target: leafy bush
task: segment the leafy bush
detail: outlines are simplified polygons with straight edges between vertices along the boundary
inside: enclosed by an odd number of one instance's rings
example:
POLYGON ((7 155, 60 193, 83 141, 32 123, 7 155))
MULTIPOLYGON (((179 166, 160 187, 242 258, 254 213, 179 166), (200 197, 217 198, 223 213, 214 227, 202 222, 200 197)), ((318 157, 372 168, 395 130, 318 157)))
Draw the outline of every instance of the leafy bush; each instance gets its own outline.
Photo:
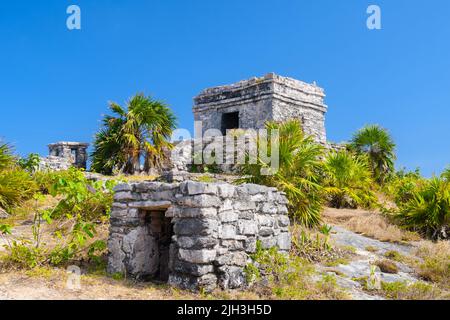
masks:
POLYGON ((113 200, 113 194, 112 189, 116 183, 112 180, 92 182, 87 179, 81 170, 72 168, 61 174, 57 174, 52 177, 54 183, 50 186, 49 191, 50 195, 57 197, 62 197, 56 207, 52 209, 49 215, 52 219, 59 218, 64 216, 70 218, 78 216, 89 220, 97 219, 106 214, 108 214, 113 200))
POLYGON ((353 155, 347 151, 331 152, 325 160, 323 167, 324 169, 324 190, 329 200, 331 206, 337 208, 356 208, 360 206, 368 208, 372 207, 377 201, 374 193, 372 190, 373 182, 367 162, 364 158, 353 155))
MULTIPOLYGON (((269 122, 266 125, 270 138, 272 130, 278 130, 279 136, 279 168, 276 173, 269 175, 262 175, 262 169, 270 168, 270 164, 259 158, 256 164, 246 164, 242 166, 242 173, 249 176, 244 181, 276 187, 286 193, 289 203, 290 214, 292 219, 306 226, 314 226, 319 224, 321 220, 322 202, 322 188, 319 183, 320 159, 323 153, 323 148, 314 142, 312 138, 304 135, 299 122, 295 120, 282 123, 269 122)), ((270 142, 269 144, 268 153, 271 153, 270 142)))
POLYGON ((19 166, 23 169, 31 173, 35 172, 38 170, 40 162, 40 158, 38 154, 31 153, 25 158, 20 158, 18 161, 19 166))
POLYGON ((399 212, 398 217, 403 225, 411 229, 419 231, 434 239, 444 238, 448 238, 448 231, 450 223, 450 182, 435 177, 425 181, 424 184, 412 192, 412 197, 404 203, 399 204, 399 212))

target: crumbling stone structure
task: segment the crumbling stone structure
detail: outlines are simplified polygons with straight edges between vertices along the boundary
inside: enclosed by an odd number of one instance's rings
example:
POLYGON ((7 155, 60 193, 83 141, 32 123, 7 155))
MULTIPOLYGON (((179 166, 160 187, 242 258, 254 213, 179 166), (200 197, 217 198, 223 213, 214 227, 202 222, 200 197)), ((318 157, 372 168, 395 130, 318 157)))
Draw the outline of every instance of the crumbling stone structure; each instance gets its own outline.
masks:
POLYGON ((74 142, 58 142, 48 145, 49 151, 49 156, 45 158, 41 158, 40 170, 46 169, 58 171, 59 170, 66 170, 73 165, 74 167, 86 169, 87 165, 87 160, 88 156, 87 153, 88 143, 74 142))
POLYGON ((239 128, 246 129, 257 129, 264 128, 265 121, 283 121, 294 119, 301 121, 305 133, 314 137, 318 143, 326 144, 325 117, 327 107, 324 103, 324 90, 315 84, 310 84, 290 78, 280 76, 270 73, 263 77, 246 80, 233 84, 206 89, 195 98, 193 110, 195 121, 202 121, 202 137, 208 129, 219 129, 225 136, 226 130, 239 128))
POLYGON ((237 186, 225 183, 206 183, 186 181, 181 183, 148 182, 121 184, 116 187, 111 217, 109 244, 108 272, 126 274, 138 279, 156 279, 184 289, 196 290, 203 289, 209 291, 217 287, 225 288, 238 288, 245 285, 244 267, 250 262, 249 254, 255 252, 257 240, 265 248, 278 247, 281 252, 288 252, 291 244, 286 196, 274 188, 250 184, 246 184, 237 186))

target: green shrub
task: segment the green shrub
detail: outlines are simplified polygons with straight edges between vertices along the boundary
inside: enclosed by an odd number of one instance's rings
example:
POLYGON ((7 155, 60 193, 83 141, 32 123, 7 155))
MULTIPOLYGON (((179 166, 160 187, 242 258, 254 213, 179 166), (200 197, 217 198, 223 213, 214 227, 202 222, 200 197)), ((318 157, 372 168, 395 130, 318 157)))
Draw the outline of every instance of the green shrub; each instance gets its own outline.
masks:
POLYGON ((31 173, 35 172, 38 170, 40 162, 40 158, 38 154, 31 153, 25 158, 21 158, 18 160, 18 164, 22 169, 27 171, 31 173))
POLYGON ((351 208, 364 207, 369 208, 374 206, 377 202, 375 194, 372 190, 373 186, 373 182, 367 162, 364 158, 356 156, 346 151, 331 152, 325 160, 323 165, 324 171, 324 191, 328 199, 331 206, 337 208, 351 208))
POLYGON ((71 167, 71 169, 61 175, 55 175, 55 182, 49 187, 49 193, 55 197, 62 197, 57 206, 50 211, 50 216, 52 219, 64 216, 70 218, 78 216, 90 220, 97 219, 105 215, 109 214, 113 199, 113 194, 112 189, 117 182, 108 179, 106 182, 100 181, 95 182, 87 180, 82 171, 71 167))
POLYGON ((416 190, 413 191, 412 198, 404 203, 400 204, 398 217, 403 224, 407 227, 414 230, 420 231, 424 234, 434 239, 445 238, 447 237, 450 221, 450 182, 434 177, 426 182, 416 190))
POLYGON ((426 181, 421 175, 418 169, 413 172, 407 172, 403 170, 398 171, 388 183, 384 187, 385 194, 387 194, 390 199, 394 201, 394 202, 398 207, 414 198, 415 193, 426 181))

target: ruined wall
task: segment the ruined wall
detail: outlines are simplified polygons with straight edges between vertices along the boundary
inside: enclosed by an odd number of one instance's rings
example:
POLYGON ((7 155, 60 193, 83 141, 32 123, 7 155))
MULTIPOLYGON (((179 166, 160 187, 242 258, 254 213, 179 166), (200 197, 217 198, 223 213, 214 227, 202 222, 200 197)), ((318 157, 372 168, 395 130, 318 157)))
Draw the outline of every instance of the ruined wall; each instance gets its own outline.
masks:
POLYGON ((287 215, 287 200, 284 194, 273 188, 250 184, 237 186, 224 183, 204 183, 187 181, 173 184, 154 182, 123 184, 116 187, 111 217, 110 237, 108 243, 109 251, 108 272, 112 273, 121 272, 139 279, 152 278, 161 273, 161 257, 156 244, 160 235, 151 220, 157 211, 163 212, 165 218, 170 220, 172 231, 167 270, 169 284, 190 290, 222 288, 237 288, 245 285, 244 267, 250 262, 249 254, 255 251, 257 240, 261 241, 264 248, 277 247, 286 253, 290 248, 289 219, 287 215))

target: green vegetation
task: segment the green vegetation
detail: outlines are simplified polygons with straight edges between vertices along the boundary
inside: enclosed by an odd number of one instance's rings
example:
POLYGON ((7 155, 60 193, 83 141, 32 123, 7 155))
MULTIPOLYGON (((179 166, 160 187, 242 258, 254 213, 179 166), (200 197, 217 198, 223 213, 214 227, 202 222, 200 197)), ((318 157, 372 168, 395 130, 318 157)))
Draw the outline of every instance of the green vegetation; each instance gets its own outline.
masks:
POLYGON ((140 172, 141 164, 141 158, 143 158, 143 170, 148 173, 152 168, 160 168, 166 159, 166 151, 172 149, 169 139, 175 126, 175 117, 172 111, 162 102, 152 99, 141 94, 137 94, 128 101, 126 108, 114 103, 110 103, 110 109, 115 115, 106 115, 103 120, 103 125, 100 131, 96 134, 92 156, 92 170, 104 174, 122 173, 129 174, 140 172))
POLYGON ((367 155, 370 168, 376 181, 383 184, 389 176, 394 170, 394 160, 396 159, 395 152, 395 143, 387 130, 377 125, 369 125, 364 127, 354 134, 350 144, 350 149, 354 151, 358 154, 362 154, 367 155))
MULTIPOLYGON (((293 220, 307 226, 314 226, 319 225, 323 201, 322 192, 322 188, 319 183, 320 162, 319 158, 323 153, 323 148, 314 142, 312 138, 305 136, 298 121, 290 121, 282 123, 267 122, 266 127, 269 133, 268 137, 273 130, 278 130, 279 136, 279 169, 275 174, 267 175, 262 174, 263 169, 269 169, 271 164, 258 157, 257 164, 247 164, 243 165, 242 172, 250 177, 244 181, 276 187, 285 192, 289 200, 290 213, 293 220)), ((269 146, 268 151, 270 155, 271 150, 269 146)))
POLYGON ((4 209, 10 213, 15 213, 20 206, 27 206, 26 216, 32 215, 31 238, 12 237, 13 227, 9 224, 4 223, 0 225, 0 236, 4 238, 6 243, 5 247, 9 254, 4 260, 9 264, 25 268, 33 268, 48 265, 57 265, 64 264, 82 254, 89 260, 98 259, 98 255, 106 250, 105 239, 96 238, 96 226, 107 220, 113 198, 112 188, 116 182, 110 181, 88 181, 81 170, 72 168, 66 171, 56 172, 35 172, 39 164, 37 155, 31 155, 24 159, 13 157, 11 147, 3 144, 0 148, 0 209, 4 209), (40 205, 45 201, 46 197, 50 197, 55 200, 44 206, 40 205), (50 230, 52 244, 47 243, 50 230), (47 238, 43 235, 46 228, 47 238))
POLYGON ((369 169, 366 157, 358 156, 347 151, 331 152, 325 160, 323 165, 325 177, 323 183, 325 193, 331 206, 337 208, 351 208, 364 207, 368 208, 373 207, 377 200, 373 191, 373 181, 369 169))
POLYGON ((310 263, 294 254, 285 254, 281 253, 275 248, 267 249, 263 249, 260 242, 257 242, 257 247, 256 251, 251 257, 254 262, 246 266, 245 270, 247 279, 251 282, 252 290, 267 298, 284 299, 344 299, 348 298, 347 294, 338 288, 335 277, 331 275, 324 275, 320 281, 316 282, 312 281, 311 277, 316 272, 310 263))
POLYGON ((411 192, 412 194, 410 199, 403 203, 399 204, 399 212, 398 217, 402 224, 413 230, 419 231, 433 239, 446 238, 449 230, 450 216, 450 182, 444 180, 436 177, 434 177, 420 184, 411 192))
POLYGON ((0 209, 3 209, 9 212, 15 207, 19 206, 25 201, 31 198, 37 189, 37 186, 28 172, 22 169, 17 163, 17 159, 13 156, 11 147, 6 144, 0 144, 0 209))

